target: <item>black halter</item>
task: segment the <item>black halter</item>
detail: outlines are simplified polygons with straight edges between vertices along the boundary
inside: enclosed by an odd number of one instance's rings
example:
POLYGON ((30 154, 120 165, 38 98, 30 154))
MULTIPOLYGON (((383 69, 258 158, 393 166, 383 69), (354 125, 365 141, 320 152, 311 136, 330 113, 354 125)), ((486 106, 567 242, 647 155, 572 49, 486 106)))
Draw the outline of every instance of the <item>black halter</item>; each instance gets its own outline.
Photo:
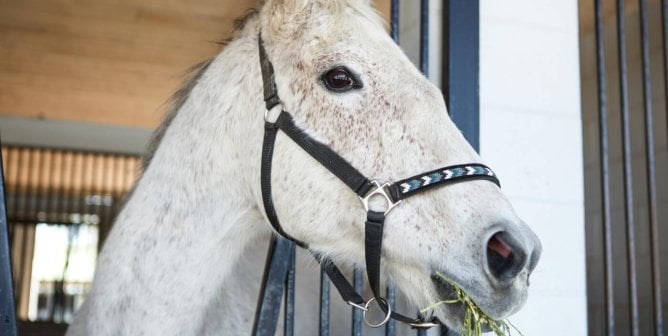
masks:
MULTIPOLYGON (((284 231, 280 224, 272 201, 271 184, 272 159, 277 132, 281 130, 310 155, 336 176, 359 196, 367 213, 367 220, 365 226, 365 257, 367 277, 374 297, 366 302, 355 290, 335 264, 327 256, 316 256, 343 299, 352 306, 367 311, 370 303, 376 301, 387 316, 380 324, 373 324, 364 319, 369 326, 378 327, 383 325, 391 318, 408 324, 415 328, 429 328, 439 324, 435 317, 429 321, 418 318, 411 318, 391 311, 389 304, 380 294, 380 267, 383 230, 385 217, 401 200, 432 188, 450 183, 474 179, 485 179, 500 185, 499 181, 490 168, 481 164, 465 164, 441 168, 414 176, 394 183, 388 183, 381 185, 377 182, 368 179, 330 148, 309 136, 295 124, 291 115, 281 107, 280 114, 274 122, 269 121, 265 113, 265 131, 262 151, 261 174, 261 189, 266 216, 273 227, 280 235, 294 242, 301 247, 308 249, 306 244, 296 239, 284 231), (383 196, 387 202, 387 208, 380 212, 369 209, 368 201, 373 196, 383 196)), ((261 37, 258 37, 259 53, 263 80, 264 98, 267 113, 281 104, 276 85, 274 69, 267 56, 261 37)))

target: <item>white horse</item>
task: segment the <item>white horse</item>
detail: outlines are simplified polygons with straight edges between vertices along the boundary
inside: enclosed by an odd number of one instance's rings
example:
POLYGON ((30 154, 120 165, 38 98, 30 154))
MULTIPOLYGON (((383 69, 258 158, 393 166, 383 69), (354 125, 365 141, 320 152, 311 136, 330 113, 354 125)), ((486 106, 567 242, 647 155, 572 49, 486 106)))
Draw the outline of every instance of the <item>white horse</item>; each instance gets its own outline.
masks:
MULTIPOLYGON (((258 58, 258 37, 261 32, 268 57, 274 65, 276 83, 283 107, 293 115, 297 126, 335 151, 366 176, 385 181, 393 181, 442 166, 481 161, 448 117, 441 93, 412 64, 387 34, 383 24, 367 0, 266 0, 258 14, 250 16, 236 38, 214 59, 204 64, 184 89, 158 132, 150 160, 123 210, 119 215, 99 257, 93 288, 69 329, 68 335, 248 335, 251 330, 265 252, 272 230, 265 217, 260 184, 260 167, 264 125, 263 81, 258 58)), ((518 218, 497 184, 479 180, 448 185, 405 200, 386 217, 382 252, 383 279, 393 281, 407 301, 410 313, 440 300, 449 290, 431 278, 437 271, 464 289, 486 314, 499 320, 517 311, 526 299, 529 276, 542 250, 536 235, 518 218)), ((313 250, 341 265, 364 264, 364 211, 356 194, 286 136, 279 132, 273 157, 273 200, 284 231, 313 250)), ((432 313, 455 330, 462 326, 462 308, 457 305, 442 305, 432 313)))

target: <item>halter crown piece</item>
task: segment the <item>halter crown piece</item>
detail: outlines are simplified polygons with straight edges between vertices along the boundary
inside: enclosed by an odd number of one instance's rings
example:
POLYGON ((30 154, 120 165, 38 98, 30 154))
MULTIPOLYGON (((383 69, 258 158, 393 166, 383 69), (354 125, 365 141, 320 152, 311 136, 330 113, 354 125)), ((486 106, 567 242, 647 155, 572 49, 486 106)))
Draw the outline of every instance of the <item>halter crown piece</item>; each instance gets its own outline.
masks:
POLYGON ((283 230, 278 219, 272 200, 271 179, 272 159, 277 131, 282 131, 304 150, 343 182, 358 195, 367 214, 365 225, 365 257, 367 277, 374 297, 366 301, 358 293, 335 264, 327 256, 315 256, 344 300, 350 305, 364 311, 364 322, 371 327, 381 327, 391 318, 407 324, 415 328, 430 328, 439 324, 437 319, 427 320, 409 317, 392 311, 386 299, 381 296, 380 287, 380 266, 383 231, 385 216, 404 199, 435 187, 460 181, 486 179, 500 186, 498 178, 486 165, 473 163, 444 167, 417 175, 397 182, 381 184, 373 180, 369 180, 333 150, 309 136, 295 124, 291 115, 283 109, 278 94, 273 66, 266 53, 261 36, 257 36, 266 107, 261 167, 261 187, 264 209, 268 220, 277 233, 301 247, 308 249, 307 244, 299 241, 283 230), (385 318, 379 323, 373 323, 367 320, 366 315, 370 304, 375 300, 385 313, 385 318), (382 212, 369 209, 369 201, 374 195, 386 198, 387 206, 382 212), (276 120, 272 122, 267 118, 268 112, 280 105, 281 110, 276 120))

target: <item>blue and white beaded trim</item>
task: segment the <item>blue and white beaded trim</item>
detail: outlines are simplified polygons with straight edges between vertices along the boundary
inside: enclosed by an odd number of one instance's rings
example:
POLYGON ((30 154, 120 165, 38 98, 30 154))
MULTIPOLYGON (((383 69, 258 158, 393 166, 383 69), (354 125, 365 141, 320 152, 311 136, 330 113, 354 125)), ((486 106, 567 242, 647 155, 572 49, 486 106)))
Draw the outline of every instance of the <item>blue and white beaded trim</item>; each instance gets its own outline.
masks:
POLYGON ((491 180, 498 184, 498 180, 494 172, 489 168, 480 164, 469 164, 465 165, 462 165, 444 168, 413 177, 398 183, 399 188, 402 195, 408 194, 429 186, 443 183, 460 179, 479 177, 480 178, 486 178, 491 180))

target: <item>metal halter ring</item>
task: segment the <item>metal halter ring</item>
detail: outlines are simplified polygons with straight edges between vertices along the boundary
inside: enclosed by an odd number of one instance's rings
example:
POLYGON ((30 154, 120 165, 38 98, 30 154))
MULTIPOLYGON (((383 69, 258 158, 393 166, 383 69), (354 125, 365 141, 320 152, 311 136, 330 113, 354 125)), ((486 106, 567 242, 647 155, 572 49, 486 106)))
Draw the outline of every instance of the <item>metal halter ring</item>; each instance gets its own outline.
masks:
POLYGON ((366 212, 370 211, 369 206, 370 199, 374 196, 377 195, 384 197, 387 203, 387 207, 384 212, 386 216, 392 209, 398 205, 402 201, 394 202, 393 201, 387 191, 387 188, 391 185, 388 183, 381 185, 376 180, 370 181, 375 187, 374 189, 367 193, 364 197, 360 197, 366 212))
POLYGON ((373 328, 377 328, 383 326, 388 322, 390 318, 392 313, 391 308, 386 299, 382 298, 375 298, 375 297, 368 300, 365 305, 363 311, 363 319, 366 325, 373 328), (367 314, 369 310, 369 305, 374 301, 378 301, 379 305, 382 301, 387 308, 386 315, 380 323, 376 324, 371 323, 367 318, 367 314))
MULTIPOLYGON (((274 123, 269 121, 269 113, 274 110, 278 107, 279 109, 279 114, 282 110, 283 112, 283 107, 282 103, 279 103, 270 109, 265 109, 264 116, 265 123, 266 122, 274 123)), ((275 123, 275 120, 274 121, 275 123)))

